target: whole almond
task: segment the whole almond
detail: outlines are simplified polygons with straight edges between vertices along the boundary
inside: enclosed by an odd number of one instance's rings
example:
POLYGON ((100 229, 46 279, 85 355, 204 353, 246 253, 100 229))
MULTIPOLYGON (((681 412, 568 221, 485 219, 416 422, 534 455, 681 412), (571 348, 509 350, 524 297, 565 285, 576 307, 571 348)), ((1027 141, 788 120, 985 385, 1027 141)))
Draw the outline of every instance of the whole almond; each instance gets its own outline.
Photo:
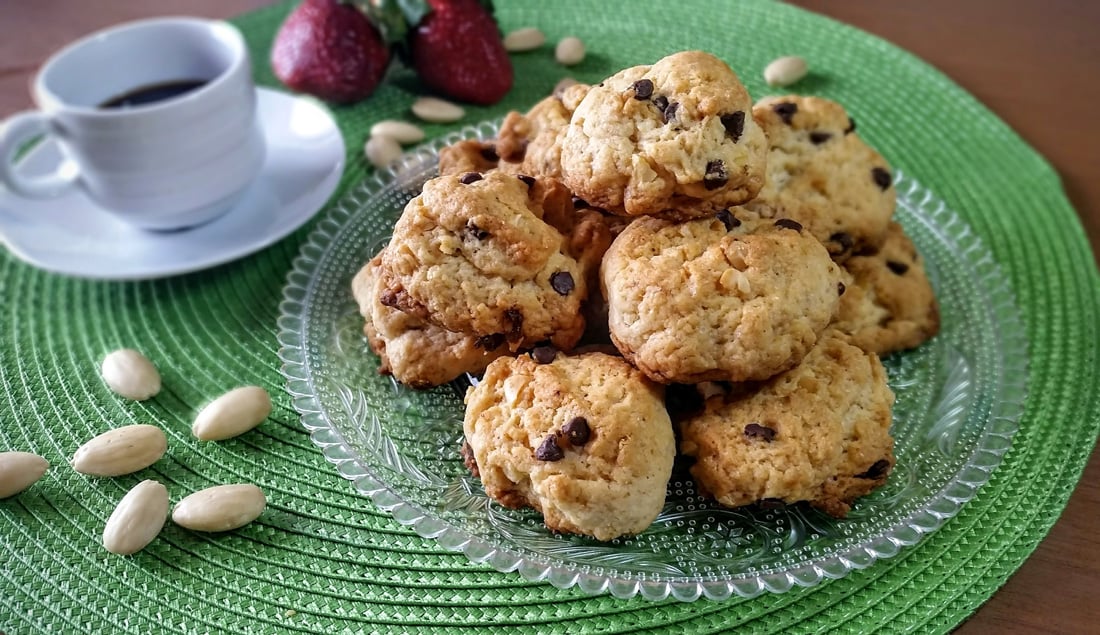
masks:
POLYGON ((408 122, 396 120, 383 120, 373 125, 370 130, 370 136, 386 136, 398 142, 399 144, 406 145, 420 142, 425 138, 425 134, 423 130, 417 126, 408 122))
POLYGON ((803 78, 808 72, 807 62, 803 58, 796 56, 786 56, 775 59, 764 69, 764 78, 769 86, 784 87, 795 83, 803 78))
POLYGON ((74 454, 71 463, 74 470, 87 475, 111 477, 129 474, 150 466, 162 457, 167 449, 167 438, 161 429, 152 425, 138 424, 117 428, 98 435, 81 446, 74 454))
POLYGON ((423 120, 434 123, 448 123, 457 121, 463 118, 465 114, 464 109, 453 103, 433 97, 420 97, 412 104, 411 109, 414 115, 423 120))
POLYGON ((263 388, 256 386, 244 386, 232 390, 217 398, 202 409, 193 423, 192 434, 199 439, 209 441, 223 440, 235 437, 257 426, 269 416, 272 410, 272 403, 269 395, 263 388))
POLYGON ((191 530, 209 532, 219 532, 233 530, 248 524, 260 516, 266 506, 266 499, 260 487, 249 484, 231 484, 211 487, 194 493, 184 498, 173 508, 172 519, 176 524, 191 530))
POLYGON ((400 145, 396 140, 384 135, 374 135, 369 138, 364 147, 365 154, 369 162, 377 168, 385 168, 391 165, 401 156, 402 152, 400 145))
POLYGON ((509 33, 504 37, 503 42, 504 48, 510 52, 524 52, 533 50, 538 48, 544 44, 546 40, 545 35, 538 29, 534 27, 525 27, 513 31, 509 33))
POLYGON ((49 462, 41 456, 29 452, 9 451, 0 453, 0 499, 11 497, 25 490, 43 476, 49 467, 49 462))
POLYGON ((578 64, 584 60, 586 54, 586 50, 583 42, 579 38, 572 36, 564 38, 557 43, 555 50, 555 58, 558 63, 565 66, 572 66, 578 64))
POLYGON ((150 543, 160 532, 167 518, 169 507, 169 499, 167 490, 163 484, 153 480, 145 480, 130 490, 118 504, 105 525, 102 538, 103 544, 107 551, 124 556, 138 552, 150 543))
POLYGON ((103 360, 101 366, 101 375, 111 390, 123 397, 140 401, 150 398, 158 393, 161 387, 161 377, 152 362, 141 353, 133 349, 122 349, 111 352, 103 360))

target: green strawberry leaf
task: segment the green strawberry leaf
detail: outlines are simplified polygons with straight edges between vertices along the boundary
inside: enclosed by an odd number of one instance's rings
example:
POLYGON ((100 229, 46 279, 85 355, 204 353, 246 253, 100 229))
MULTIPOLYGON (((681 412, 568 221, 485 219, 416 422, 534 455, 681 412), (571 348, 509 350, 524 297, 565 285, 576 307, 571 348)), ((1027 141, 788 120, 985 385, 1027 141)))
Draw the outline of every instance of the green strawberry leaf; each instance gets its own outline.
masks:
POLYGON ((395 4, 395 0, 337 0, 341 2, 353 6, 366 16, 379 32, 384 42, 388 45, 392 46, 403 42, 410 26, 406 21, 401 9, 395 4))

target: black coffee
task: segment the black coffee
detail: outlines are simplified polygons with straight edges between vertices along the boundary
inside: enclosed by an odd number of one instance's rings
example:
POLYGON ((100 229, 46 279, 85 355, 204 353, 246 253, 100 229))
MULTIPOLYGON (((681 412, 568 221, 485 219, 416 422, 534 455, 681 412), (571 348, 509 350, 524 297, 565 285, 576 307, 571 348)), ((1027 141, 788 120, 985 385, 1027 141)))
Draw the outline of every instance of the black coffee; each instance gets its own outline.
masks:
POLYGON ((97 107, 104 109, 112 109, 136 107, 166 100, 188 93, 201 87, 208 83, 207 80, 179 80, 141 86, 106 100, 97 107))

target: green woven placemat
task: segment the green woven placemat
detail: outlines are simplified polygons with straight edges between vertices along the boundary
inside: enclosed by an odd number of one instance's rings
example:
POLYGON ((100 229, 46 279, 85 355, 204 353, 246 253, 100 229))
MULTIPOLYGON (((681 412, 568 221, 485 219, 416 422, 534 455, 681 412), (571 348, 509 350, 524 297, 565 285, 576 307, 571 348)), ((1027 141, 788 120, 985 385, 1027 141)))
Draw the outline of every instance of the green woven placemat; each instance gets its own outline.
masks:
MULTIPOLYGON (((286 274, 310 226, 256 256, 197 274, 143 283, 94 283, 44 274, 0 253, 0 449, 25 449, 47 456, 55 467, 32 489, 0 506, 0 629, 9 634, 43 632, 139 633, 162 632, 460 632, 472 627, 533 633, 721 632, 736 628, 759 633, 948 631, 972 613, 1026 558, 1057 519, 1078 479, 1100 430, 1097 342, 1100 319, 1100 281, 1087 242, 1051 168, 990 112, 936 71, 903 51, 857 30, 787 6, 753 2, 633 2, 628 10, 611 10, 597 2, 496 2, 503 29, 538 24, 552 41, 571 33, 588 43, 588 59, 568 73, 583 81, 597 81, 614 70, 686 48, 705 48, 730 61, 756 97, 766 94, 759 72, 774 56, 796 52, 810 59, 815 75, 797 88, 843 101, 858 120, 861 134, 894 164, 937 193, 979 233, 1011 279, 1030 338, 1030 397, 1014 445, 988 485, 953 519, 919 545, 838 581, 749 600, 683 603, 591 597, 494 571, 419 537, 377 509, 327 464, 300 425, 278 369, 275 320, 286 274), (124 492, 145 477, 163 481, 173 498, 221 482, 255 482, 267 492, 270 506, 258 522, 228 535, 200 536, 168 524, 160 537, 136 557, 113 557, 99 546, 102 524, 124 492), (130 477, 91 480, 74 473, 65 463, 81 442, 112 426, 154 421, 169 433, 170 453, 154 466, 130 477), (237 440, 201 445, 188 433, 193 415, 209 398, 244 382, 264 386, 275 396, 275 410, 269 422, 237 440), (143 349, 162 369, 165 389, 146 404, 119 401, 100 382, 96 366, 104 353, 122 345, 143 349)), ((366 129, 377 119, 404 116, 416 92, 412 77, 399 73, 366 104, 333 110, 347 139, 349 163, 342 190, 367 174, 359 152, 366 129)), ((516 86, 503 104, 467 110, 469 123, 533 104, 565 73, 545 50, 516 56, 516 86)), ((235 20, 250 39, 260 84, 275 85, 265 60, 271 38, 290 6, 281 4, 235 20)))

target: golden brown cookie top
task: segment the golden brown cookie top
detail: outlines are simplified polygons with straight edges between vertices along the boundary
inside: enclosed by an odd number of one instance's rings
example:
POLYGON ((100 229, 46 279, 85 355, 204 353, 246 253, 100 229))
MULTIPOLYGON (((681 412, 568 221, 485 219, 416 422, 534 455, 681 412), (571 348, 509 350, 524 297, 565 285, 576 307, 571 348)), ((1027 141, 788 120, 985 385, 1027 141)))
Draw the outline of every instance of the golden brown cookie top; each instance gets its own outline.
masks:
POLYGON ((484 340, 473 335, 449 331, 381 303, 377 281, 382 258, 380 253, 360 269, 352 281, 353 294, 365 319, 364 332, 372 349, 380 358, 379 372, 392 375, 399 381, 414 388, 422 389, 446 383, 466 373, 480 373, 494 359, 508 353, 503 341, 498 343, 484 340))
POLYGON ((609 326, 612 339, 623 355, 649 376, 660 382, 740 381, 765 379, 798 363, 835 315, 838 303, 839 269, 819 242, 790 220, 740 222, 737 208, 703 219, 678 222, 649 217, 637 219, 616 238, 603 261, 600 284, 609 306, 609 326))
POLYGON ((681 422, 681 451, 696 460, 691 470, 698 484, 724 506, 739 506, 766 499, 776 499, 787 502, 808 501, 834 515, 843 516, 856 496, 862 495, 884 480, 888 465, 872 475, 876 463, 884 459, 892 466, 891 409, 894 398, 879 358, 854 346, 846 335, 830 328, 799 365, 763 383, 738 386, 734 391, 707 399, 704 411, 681 422))
POLYGON ((550 96, 537 103, 527 113, 509 112, 503 121, 495 145, 501 160, 500 169, 506 172, 548 176, 561 179, 561 139, 577 106, 590 87, 583 84, 575 84, 564 89, 560 94, 550 96))
POLYGON ((425 183, 422 193, 410 201, 395 226, 391 243, 384 252, 380 282, 382 303, 450 330, 471 333, 495 342, 506 340, 513 351, 548 339, 566 350, 574 345, 585 327, 579 309, 587 294, 586 275, 579 262, 569 255, 565 237, 542 218, 563 212, 551 209, 553 204, 565 204, 563 197, 553 194, 554 185, 533 177, 520 177, 493 171, 483 174, 475 172, 438 177, 425 183))
POLYGON ((467 392, 464 433, 487 493, 509 507, 530 506, 542 512, 548 528, 578 533, 606 540, 643 531, 661 511, 676 449, 671 424, 663 403, 663 390, 620 358, 597 352, 574 356, 541 352, 498 360, 490 364, 479 384, 467 392))
POLYGON ((766 132, 769 143, 766 182, 755 200, 747 204, 745 208, 766 218, 771 213, 791 218, 801 223, 828 248, 833 257, 841 261, 856 252, 880 242, 894 211, 896 196, 889 164, 881 155, 861 140, 855 130, 853 121, 841 105, 823 98, 792 95, 762 99, 752 109, 753 117, 766 132))
POLYGON ((935 335, 939 329, 939 307, 919 253, 900 225, 892 221, 880 247, 871 253, 852 256, 844 264, 846 292, 842 297, 836 326, 853 336, 854 342, 863 349, 883 355, 918 346, 935 335))
POLYGON ((762 186, 768 141, 751 115, 752 100, 734 72, 722 60, 701 51, 688 51, 667 56, 651 66, 637 66, 623 70, 590 89, 575 110, 562 140, 561 157, 563 180, 574 193, 595 206, 620 214, 632 216, 675 210, 682 215, 701 215, 750 200, 762 186))

